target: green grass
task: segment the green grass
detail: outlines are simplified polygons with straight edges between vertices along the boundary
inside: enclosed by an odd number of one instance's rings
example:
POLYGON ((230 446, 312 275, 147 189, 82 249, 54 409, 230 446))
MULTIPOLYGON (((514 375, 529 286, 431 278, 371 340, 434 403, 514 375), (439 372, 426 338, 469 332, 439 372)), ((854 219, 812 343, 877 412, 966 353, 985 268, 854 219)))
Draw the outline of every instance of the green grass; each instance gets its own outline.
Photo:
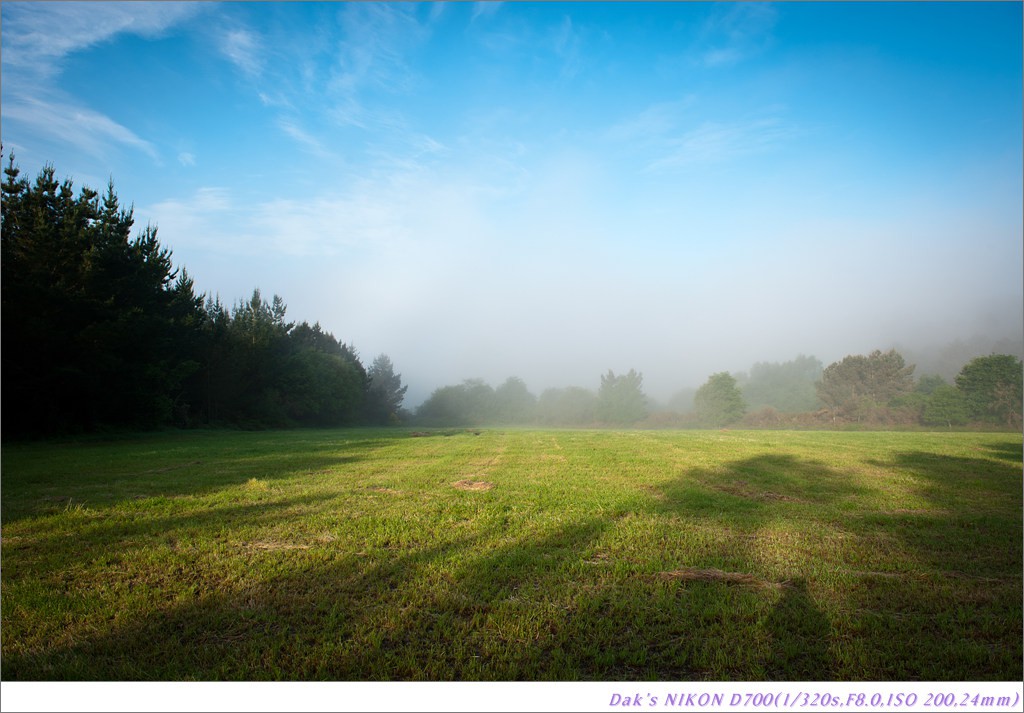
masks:
POLYGON ((263 680, 1022 680, 1022 440, 1020 434, 930 433, 547 431, 511 430, 455 431, 353 430, 258 433, 177 433, 103 442, 6 445, 2 453, 2 675, 5 680, 263 680))

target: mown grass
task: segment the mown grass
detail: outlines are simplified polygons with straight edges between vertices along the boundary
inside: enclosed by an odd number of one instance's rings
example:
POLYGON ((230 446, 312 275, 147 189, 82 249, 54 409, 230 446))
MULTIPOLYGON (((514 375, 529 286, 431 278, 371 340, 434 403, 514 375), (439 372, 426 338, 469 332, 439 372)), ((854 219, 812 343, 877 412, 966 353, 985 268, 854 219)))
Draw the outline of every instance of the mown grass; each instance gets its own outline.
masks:
POLYGON ((1019 434, 757 432, 455 431, 352 430, 263 433, 179 433, 108 442, 7 445, 2 451, 2 677, 7 680, 252 680, 1018 680, 1022 679, 1022 444, 1019 434))

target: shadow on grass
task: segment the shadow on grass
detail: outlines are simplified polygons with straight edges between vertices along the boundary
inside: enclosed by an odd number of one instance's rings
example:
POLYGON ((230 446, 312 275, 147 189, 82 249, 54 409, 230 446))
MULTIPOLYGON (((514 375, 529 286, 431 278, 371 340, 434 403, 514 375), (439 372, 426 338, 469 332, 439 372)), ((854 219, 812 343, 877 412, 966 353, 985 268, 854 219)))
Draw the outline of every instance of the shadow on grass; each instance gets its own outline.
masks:
POLYGON ((505 620, 510 630, 495 636, 487 631, 501 609, 536 587, 542 587, 582 547, 603 530, 602 524, 592 521, 568 525, 537 540, 502 542, 499 535, 461 537, 395 556, 385 551, 368 555, 338 554, 325 563, 314 557, 281 558, 288 573, 261 579, 255 577, 228 589, 164 607, 161 611, 128 616, 102 634, 74 638, 73 642, 33 653, 5 652, 2 671, 7 680, 465 680, 557 677, 560 647, 555 638, 545 647, 535 631, 512 618, 505 620), (464 552, 482 549, 483 555, 466 561, 464 552))
POLYGON ((63 458, 60 449, 52 453, 33 445, 31 450, 9 449, 4 458, 4 488, 0 514, 4 523, 11 523, 29 517, 57 514, 72 505, 101 508, 132 500, 163 497, 200 496, 243 484, 252 479, 271 481, 287 479, 301 474, 323 472, 372 458, 373 451, 388 442, 382 439, 294 441, 261 434, 231 433, 223 436, 197 439, 180 448, 161 448, 161 443, 146 442, 95 446, 94 460, 83 463, 63 458))
POLYGON ((890 471, 911 475, 916 482, 915 491, 928 505, 926 509, 869 515, 869 523, 900 521, 902 526, 894 530, 919 556, 937 569, 993 577, 1020 576, 1024 547, 1022 476, 1019 458, 1016 465, 1007 464, 1002 460, 945 456, 924 452, 911 451, 895 454, 890 460, 871 462, 890 471))
MULTIPOLYGON (((764 678, 778 680, 828 680, 848 674, 833 623, 802 577, 760 589, 728 581, 668 581, 615 563, 584 565, 581 557, 617 525, 615 518, 583 516, 523 535, 498 527, 448 531, 426 543, 391 549, 367 547, 365 552, 324 545, 301 550, 247 552, 250 576, 232 579, 218 569, 217 553, 204 553, 205 588, 191 594, 177 586, 163 603, 119 612, 113 621, 82 624, 74 634, 34 651, 16 650, 6 638, 2 674, 12 680, 512 680, 764 678)), ((850 596, 852 604, 872 610, 877 629, 861 641, 869 648, 895 638, 894 657, 871 670, 891 673, 893 680, 916 676, 931 679, 1015 676, 1010 654, 991 653, 1020 621, 1020 599, 974 600, 981 613, 960 619, 964 602, 956 586, 932 590, 885 577, 850 596), (941 632, 939 639, 969 635, 971 643, 955 642, 937 655, 924 649, 937 639, 925 626, 941 632), (900 638, 917 647, 907 665, 898 658, 900 638), (923 670, 918 662, 936 655, 940 668, 923 670)), ((658 487, 654 503, 638 514, 700 519, 754 534, 780 517, 839 518, 837 507, 866 493, 852 476, 817 462, 767 454, 706 469, 689 469, 658 487)), ((274 529, 295 519, 295 509, 317 500, 292 499, 218 508, 205 513, 150 518, 141 523, 100 532, 99 549, 110 558, 145 534, 213 529, 228 530, 236 520, 274 529)), ((1018 520, 996 521, 994 535, 978 530, 949 550, 949 524, 924 518, 917 534, 900 534, 915 560, 937 569, 973 545, 988 558, 1007 534, 1019 533, 1020 491, 996 484, 1014 469, 985 460, 984 494, 1009 498, 1018 509, 1018 520)), ((911 471, 920 478, 924 495, 968 522, 972 511, 944 491, 956 474, 981 464, 907 452, 882 465, 911 471)), ((1018 545, 993 572, 1004 572, 1019 551, 1018 545)), ((730 555, 749 566, 751 554, 740 551, 730 555)))
MULTIPOLYGON (((582 565, 580 559, 616 522, 616 518, 584 517, 538 533, 514 534, 497 527, 471 535, 452 534, 443 542, 402 550, 380 549, 359 553, 330 548, 249 554, 252 576, 209 587, 218 580, 217 564, 206 557, 199 573, 179 556, 168 576, 200 580, 196 591, 168 582, 174 598, 155 608, 146 605, 103 626, 81 628, 69 639, 32 652, 5 650, 2 673, 11 680, 692 680, 721 677, 820 678, 830 669, 828 623, 801 583, 784 591, 773 609, 764 591, 719 581, 682 582, 582 565), (750 637, 764 635, 767 647, 753 652, 750 637)), ((818 465, 780 457, 741 460, 720 471, 689 471, 664 487, 664 498, 654 512, 731 520, 749 499, 746 525, 754 529, 771 515, 776 500, 745 497, 712 486, 742 480, 756 494, 823 499, 853 492, 849 483, 818 465)), ((290 498, 279 502, 217 508, 206 513, 144 519, 136 526, 119 525, 92 533, 92 557, 103 557, 104 565, 118 571, 132 555, 123 546, 164 531, 173 535, 213 528, 229 531, 235 521, 270 529, 292 518, 302 499, 290 498)), ((44 545, 67 556, 66 545, 56 540, 44 545)))
POLYGON ((1020 465, 1024 459, 1024 448, 1020 442, 1015 442, 1010 441, 998 443, 990 444, 987 447, 995 456, 1004 460, 1020 465))
POLYGON ((829 652, 831 636, 831 625, 829 619, 817 606, 807 590, 805 579, 797 579, 785 586, 782 595, 765 621, 765 626, 771 637, 771 656, 766 666, 768 679, 819 681, 836 679, 835 662, 829 652))
POLYGON ((660 503, 654 508, 655 512, 727 519, 740 515, 754 526, 776 515, 781 505, 830 507, 844 500, 864 494, 869 491, 855 482, 850 475, 814 461, 802 460, 790 455, 764 455, 731 462, 717 468, 688 469, 677 477, 659 486, 660 503))
POLYGON ((914 479, 916 493, 928 506, 924 508, 869 513, 856 526, 867 532, 883 532, 900 543, 906 553, 907 567, 919 580, 876 582, 874 588, 861 587, 850 593, 851 602, 867 610, 888 610, 894 616, 887 629, 906 643, 907 658, 931 661, 932 669, 908 671, 906 675, 937 680, 1020 680, 1024 674, 1024 610, 1021 605, 1022 569, 1024 562, 1024 498, 1022 494, 1021 457, 1018 444, 998 444, 993 447, 994 459, 957 457, 918 451, 899 452, 886 460, 871 461, 873 465, 914 479), (936 639, 927 632, 942 630, 941 649, 935 649, 936 639), (931 642, 932 650, 924 650, 926 640, 931 642))

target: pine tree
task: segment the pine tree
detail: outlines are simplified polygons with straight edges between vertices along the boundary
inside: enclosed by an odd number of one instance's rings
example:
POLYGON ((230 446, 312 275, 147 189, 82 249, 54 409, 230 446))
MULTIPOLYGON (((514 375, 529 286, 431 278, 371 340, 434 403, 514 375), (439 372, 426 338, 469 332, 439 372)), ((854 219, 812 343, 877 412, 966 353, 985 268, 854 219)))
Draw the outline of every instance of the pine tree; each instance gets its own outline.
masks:
POLYGON ((407 389, 401 382, 401 375, 395 373, 393 365, 389 357, 385 354, 380 354, 375 358, 367 372, 369 382, 367 398, 367 418, 370 423, 379 424, 397 423, 399 419, 398 415, 407 389))
POLYGON ((735 422, 742 418, 746 409, 743 398, 735 378, 725 371, 711 375, 707 382, 698 389, 694 397, 694 403, 695 411, 700 421, 707 425, 719 427, 725 426, 735 422))
POLYGON ((10 155, 3 184, 2 257, 3 361, 5 431, 9 433, 51 433, 110 425, 151 427, 170 421, 175 401, 180 400, 182 381, 194 367, 194 355, 184 353, 180 330, 197 318, 200 306, 189 279, 178 280, 168 251, 160 246, 155 228, 148 227, 132 240, 133 213, 121 207, 111 180, 103 198, 87 187, 75 196, 70 179, 58 183, 52 166, 43 167, 33 185, 22 178, 10 155))

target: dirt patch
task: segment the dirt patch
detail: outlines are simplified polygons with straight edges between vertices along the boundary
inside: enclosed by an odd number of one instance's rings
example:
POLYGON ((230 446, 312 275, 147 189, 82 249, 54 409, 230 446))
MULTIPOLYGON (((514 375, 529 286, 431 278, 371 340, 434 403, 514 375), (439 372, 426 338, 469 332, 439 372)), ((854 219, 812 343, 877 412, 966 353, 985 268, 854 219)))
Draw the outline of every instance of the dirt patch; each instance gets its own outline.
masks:
POLYGON ((786 582, 774 582, 762 579, 748 573, 728 572, 717 569, 684 568, 676 570, 658 573, 658 578, 665 580, 718 582, 764 589, 779 589, 787 586, 786 582))
POLYGON ((463 479, 452 484, 456 489, 468 491, 486 491, 491 489, 494 487, 493 483, 485 481, 477 481, 469 479, 463 479))
POLYGON ((381 486, 371 486, 367 488, 367 490, 378 493, 387 494, 401 494, 401 491, 392 488, 381 486))

